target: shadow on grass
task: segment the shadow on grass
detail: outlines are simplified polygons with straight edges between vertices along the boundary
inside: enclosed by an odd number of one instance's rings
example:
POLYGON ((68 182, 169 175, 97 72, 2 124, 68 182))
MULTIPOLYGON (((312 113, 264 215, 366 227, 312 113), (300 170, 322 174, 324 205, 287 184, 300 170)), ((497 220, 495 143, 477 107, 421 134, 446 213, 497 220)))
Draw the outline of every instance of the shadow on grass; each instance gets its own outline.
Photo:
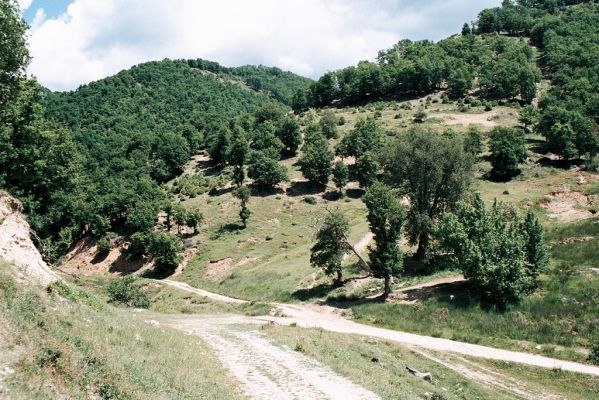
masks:
POLYGON ((340 288, 341 286, 336 284, 328 283, 322 283, 311 288, 303 289, 299 289, 291 294, 292 298, 301 301, 306 301, 311 299, 324 297, 334 290, 340 288))
POLYGON ((561 159, 557 160, 551 159, 547 157, 544 157, 538 160, 538 162, 541 166, 552 167, 560 169, 569 169, 573 166, 579 166, 584 164, 584 160, 580 159, 573 159, 567 160, 561 159))
POLYGON ((257 197, 267 197, 273 195, 278 195, 283 194, 286 192, 282 189, 277 187, 273 188, 265 188, 259 187, 253 184, 248 187, 250 187, 252 196, 257 197))
POLYGON ((152 279, 164 279, 169 277, 175 272, 175 268, 173 268, 162 266, 155 266, 153 269, 144 271, 140 276, 143 278, 152 279))
POLYGON ((364 195, 365 191, 361 189, 347 189, 346 192, 347 197, 354 199, 358 199, 360 198, 364 195))
POLYGON ((324 200, 331 201, 335 201, 339 200, 343 198, 342 194, 337 191, 330 191, 323 194, 325 195, 322 196, 324 200))
POLYGON ((236 223, 228 223, 220 226, 216 232, 211 236, 211 240, 215 240, 220 238, 223 235, 229 233, 236 233, 244 229, 244 226, 236 223))
POLYGON ((287 190, 287 195, 291 197, 299 196, 304 195, 314 195, 319 194, 325 191, 326 187, 322 185, 314 185, 307 181, 294 181, 287 190))

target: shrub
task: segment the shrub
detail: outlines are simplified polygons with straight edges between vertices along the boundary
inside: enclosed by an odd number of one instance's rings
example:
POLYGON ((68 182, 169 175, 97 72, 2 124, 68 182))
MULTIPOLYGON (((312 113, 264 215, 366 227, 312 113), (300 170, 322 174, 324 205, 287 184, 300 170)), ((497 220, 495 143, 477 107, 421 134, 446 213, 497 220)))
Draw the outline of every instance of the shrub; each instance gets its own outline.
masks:
POLYGON ((105 237, 104 237, 97 242, 97 250, 99 254, 106 254, 111 250, 112 246, 112 244, 109 238, 105 237))
POLYGON ((136 284, 136 279, 132 276, 125 276, 111 281, 107 288, 107 292, 110 302, 122 304, 128 306, 144 308, 148 308, 150 305, 150 300, 146 293, 142 292, 136 284))
POLYGON ((317 204, 317 201, 315 197, 311 196, 306 196, 303 200, 304 202, 308 204, 313 205, 317 204))
POLYGON ((599 365, 599 340, 598 342, 594 344, 588 357, 588 361, 595 365, 599 365))
POLYGON ((346 118, 345 120, 344 116, 340 116, 338 121, 338 125, 341 126, 345 125, 346 123, 346 118))
POLYGON ((414 115, 414 121, 417 123, 421 123, 425 122, 428 116, 427 112, 423 109, 419 109, 414 115))

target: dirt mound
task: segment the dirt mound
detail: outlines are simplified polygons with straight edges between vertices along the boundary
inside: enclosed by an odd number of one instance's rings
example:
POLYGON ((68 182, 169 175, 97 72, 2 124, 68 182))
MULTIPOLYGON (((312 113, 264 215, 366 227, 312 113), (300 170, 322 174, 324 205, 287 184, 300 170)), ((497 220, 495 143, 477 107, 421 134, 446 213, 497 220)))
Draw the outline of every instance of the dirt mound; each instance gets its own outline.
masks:
POLYGON ((540 205, 547 210, 548 216, 564 223, 587 218, 594 216, 596 212, 592 207, 599 207, 599 200, 598 196, 588 196, 578 192, 572 192, 567 187, 565 191, 552 192, 547 196, 540 200, 540 205))
POLYGON ((20 281, 29 282, 43 286, 47 286, 51 283, 59 279, 46 263, 32 241, 31 236, 32 232, 29 225, 23 217, 22 212, 23 208, 20 202, 12 197, 7 192, 0 191, 0 257, 13 264, 17 267, 15 273, 20 281))
POLYGON ((224 278, 229 275, 230 271, 233 266, 233 258, 228 257, 230 258, 226 258, 218 260, 209 260, 206 271, 205 276, 216 280, 224 278))
POLYGON ((68 253, 61 258, 60 270, 66 273, 73 274, 98 275, 104 275, 110 273, 117 273, 126 274, 138 271, 141 269, 151 268, 151 263, 144 259, 133 261, 126 260, 124 253, 129 243, 121 238, 115 240, 112 247, 108 253, 104 255, 99 255, 97 247, 97 240, 91 237, 87 237, 74 244, 68 253))

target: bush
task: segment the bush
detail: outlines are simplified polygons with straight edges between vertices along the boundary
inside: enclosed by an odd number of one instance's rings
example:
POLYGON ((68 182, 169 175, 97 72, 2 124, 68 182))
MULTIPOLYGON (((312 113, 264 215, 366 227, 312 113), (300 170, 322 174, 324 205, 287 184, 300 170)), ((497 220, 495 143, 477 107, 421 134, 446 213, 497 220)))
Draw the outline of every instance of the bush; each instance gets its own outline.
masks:
POLYGON ((414 115, 414 121, 417 123, 421 123, 425 122, 428 116, 427 112, 423 109, 419 109, 414 115))
POLYGON ((107 288, 107 292, 110 302, 117 303, 132 307, 148 308, 150 305, 150 300, 146 293, 142 292, 136 284, 136 279, 132 276, 125 276, 111 281, 107 288))
POLYGON ((98 254, 106 254, 111 250, 112 246, 112 244, 109 238, 105 237, 104 237, 97 242, 97 248, 98 254))
POLYGON ((304 202, 308 204, 313 205, 317 204, 317 201, 315 197, 311 196, 306 196, 303 200, 304 202))
POLYGON ((590 353, 588 357, 588 361, 595 365, 599 365, 599 342, 597 342, 592 348, 590 353))
POLYGON ((341 126, 345 125, 346 123, 346 118, 345 120, 344 116, 340 116, 338 121, 338 125, 341 126))
POLYGON ((492 111, 493 109, 493 105, 489 102, 485 102, 485 111, 492 111))

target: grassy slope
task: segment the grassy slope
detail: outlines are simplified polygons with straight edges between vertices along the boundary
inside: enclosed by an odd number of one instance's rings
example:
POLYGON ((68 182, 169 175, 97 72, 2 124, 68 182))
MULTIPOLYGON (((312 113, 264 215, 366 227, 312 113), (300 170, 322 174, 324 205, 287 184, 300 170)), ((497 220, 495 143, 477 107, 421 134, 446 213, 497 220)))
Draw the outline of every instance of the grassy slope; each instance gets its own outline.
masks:
POLYGON ((76 301, 64 301, 57 297, 49 298, 33 290, 18 286, 7 273, 6 265, 2 265, 0 273, 0 311, 9 324, 1 326, 10 341, 9 346, 20 355, 14 368, 16 372, 5 383, 14 399, 39 399, 58 398, 81 399, 93 398, 114 399, 199 399, 226 399, 243 398, 231 383, 231 379, 204 343, 179 332, 155 327, 125 311, 114 309, 79 290, 70 293, 70 297, 76 301))
MULTIPOLYGON (((508 183, 493 183, 482 178, 483 173, 491 169, 487 161, 481 161, 477 166, 480 178, 476 179, 475 186, 487 201, 498 199, 514 203, 522 209, 531 208, 536 211, 549 231, 548 240, 554 257, 552 272, 544 277, 542 288, 522 304, 506 312, 494 312, 458 293, 457 299, 450 302, 445 298, 426 300, 417 305, 370 304, 353 307, 354 316, 361 321, 414 332, 537 352, 581 360, 586 356, 576 348, 589 346, 593 329, 593 309, 596 300, 574 307, 563 298, 593 298, 595 275, 580 270, 598 257, 593 251, 596 241, 564 245, 558 244, 558 236, 588 236, 587 231, 599 226, 590 222, 561 225, 550 219, 539 205, 539 200, 565 183, 575 190, 589 190, 590 184, 580 186, 576 184, 577 172, 532 163, 521 166, 524 174, 508 183), (571 264, 574 271, 565 281, 560 265, 571 264)), ((309 250, 316 220, 325 213, 324 207, 338 207, 351 219, 352 241, 357 242, 367 230, 362 202, 357 198, 330 202, 323 199, 321 193, 312 195, 318 199, 318 205, 309 205, 301 200, 306 195, 288 196, 284 193, 252 198, 250 203, 253 213, 247 230, 224 230, 219 228, 237 222, 237 203, 229 192, 218 196, 204 195, 186 202, 200 207, 208 219, 202 235, 199 254, 179 278, 193 285, 237 297, 261 301, 283 301, 314 300, 319 298, 362 295, 378 283, 370 282, 356 291, 353 284, 345 288, 332 290, 328 285, 329 279, 315 272, 309 265, 309 250), (224 273, 210 273, 209 261, 228 258, 234 259, 224 273), (258 259, 254 262, 243 266, 234 266, 246 257, 258 259), (313 290, 302 290, 312 285, 313 290)), ((345 118, 347 123, 339 129, 342 135, 351 129, 358 118, 381 113, 379 120, 385 129, 391 131, 408 127, 415 110, 401 110, 396 103, 377 103, 361 107, 335 110, 336 114, 345 118)), ((438 130, 447 128, 447 115, 467 121, 485 112, 480 106, 467 113, 459 113, 455 104, 432 103, 428 108, 429 120, 425 123, 438 130)), ((517 125, 517 109, 497 106, 490 114, 497 116, 495 120, 504 125, 517 125)), ((292 179, 302 179, 291 160, 284 161, 291 169, 292 179)), ((529 148, 534 151, 541 138, 531 135, 528 141, 529 148)), ((424 278, 398 279, 397 284, 407 284, 424 278)), ((451 125, 454 130, 463 131, 468 128, 465 124, 451 125)), ((492 128, 485 123, 481 128, 488 131, 492 128)), ((533 153, 533 159, 543 157, 533 153)))

